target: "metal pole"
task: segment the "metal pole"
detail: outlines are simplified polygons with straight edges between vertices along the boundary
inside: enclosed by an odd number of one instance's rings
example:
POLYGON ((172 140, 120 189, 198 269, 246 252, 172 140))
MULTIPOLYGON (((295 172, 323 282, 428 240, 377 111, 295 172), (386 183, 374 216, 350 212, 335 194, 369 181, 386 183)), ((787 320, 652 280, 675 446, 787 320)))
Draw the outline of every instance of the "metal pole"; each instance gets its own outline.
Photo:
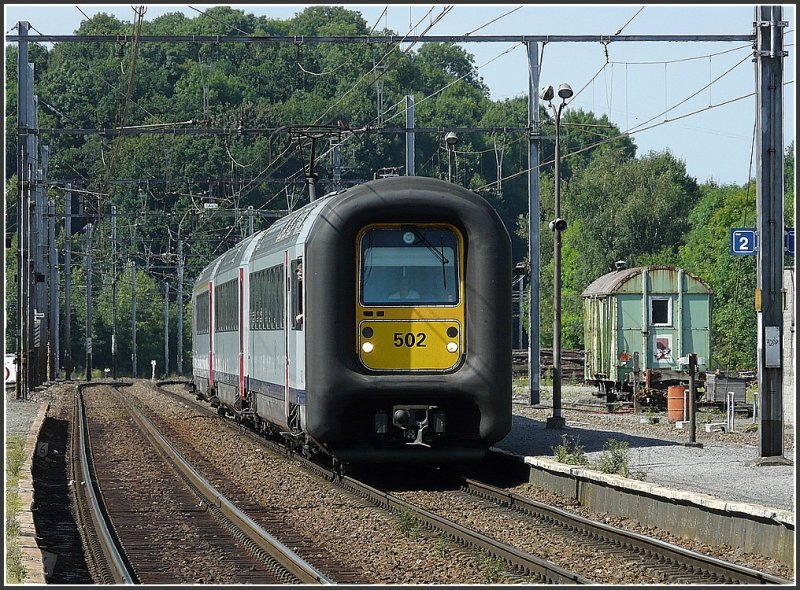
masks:
POLYGON ((118 350, 117 327, 117 281, 116 258, 116 240, 117 236, 116 215, 116 205, 111 205, 112 229, 112 344, 112 378, 116 381, 118 373, 118 350))
POLYGON ((634 376, 633 391, 633 412, 636 413, 638 408, 638 404, 637 400, 639 395, 640 375, 640 357, 639 352, 634 352, 633 359, 633 372, 634 376))
POLYGON ((66 187, 65 206, 65 235, 64 270, 65 274, 64 293, 65 316, 64 323, 64 357, 65 379, 69 381, 72 377, 72 368, 73 364, 72 360, 71 341, 71 281, 72 277, 71 268, 71 254, 72 242, 71 238, 72 232, 71 226, 72 210, 72 202, 71 183, 67 183, 66 187))
POLYGON ((413 95, 405 95, 406 119, 406 176, 413 176, 416 174, 415 167, 415 134, 413 131, 415 124, 414 99, 413 95))
MULTIPOLYGON (((40 165, 37 171, 36 196, 36 227, 37 237, 36 260, 36 305, 39 328, 39 337, 37 355, 37 385, 43 384, 49 377, 48 367, 49 361, 49 348, 51 339, 48 306, 48 291, 49 273, 47 267, 47 249, 48 229, 46 223, 46 216, 49 210, 49 206, 46 193, 47 189, 47 169, 49 158, 49 146, 41 146, 40 165)), ((36 112, 38 101, 34 94, 34 112, 33 116, 34 126, 38 128, 38 116, 36 112)), ((39 142, 37 137, 36 142, 38 148, 39 142)))
POLYGON ((178 271, 177 294, 178 316, 177 343, 177 370, 178 376, 183 376, 183 286, 183 241, 179 239, 178 246, 178 271))
POLYGON ((165 377, 169 376, 169 283, 165 280, 164 287, 164 354, 165 362, 164 367, 165 377))
POLYGON ((26 377, 27 363, 27 336, 26 289, 27 281, 25 243, 27 209, 25 180, 26 160, 27 118, 27 112, 25 108, 27 87, 25 80, 27 74, 28 44, 26 40, 30 24, 23 21, 17 24, 21 39, 18 45, 17 126, 17 227, 18 241, 17 264, 17 295, 16 358, 17 366, 16 399, 27 399, 27 381, 26 377))
POLYGON ((132 335, 131 339, 132 345, 132 377, 135 379, 137 375, 137 358, 136 335, 136 262, 130 262, 131 270, 132 307, 131 309, 132 317, 132 335))
POLYGON ((540 332, 539 301, 540 279, 539 271, 540 263, 540 234, 539 219, 540 207, 539 184, 539 148, 541 133, 539 122, 539 97, 538 90, 539 82, 538 43, 528 42, 527 47, 529 71, 528 122, 529 127, 528 148, 528 190, 529 194, 528 229, 528 264, 529 278, 528 341, 528 363, 529 401, 530 405, 538 405, 540 401, 540 332))
POLYGON ((518 277, 519 283, 518 306, 518 327, 519 347, 521 350, 524 346, 523 331, 523 315, 524 281, 524 274, 518 277))
POLYGON ((254 232, 254 209, 251 204, 248 208, 248 235, 252 235, 254 232))
POLYGON ((59 366, 59 317, 58 294, 59 290, 58 267, 58 260, 55 240, 56 210, 55 200, 49 200, 49 234, 48 238, 49 248, 50 285, 49 286, 50 302, 49 306, 51 335, 50 342, 51 347, 50 354, 50 367, 49 378, 52 382, 57 378, 59 366))
POLYGON ((547 421, 547 428, 562 428, 565 424, 565 420, 561 415, 562 372, 561 351, 561 230, 559 226, 560 216, 560 118, 565 103, 562 99, 556 112, 555 127, 556 125, 555 140, 554 172, 555 178, 554 207, 553 237, 554 259, 554 290, 553 297, 554 309, 553 332, 553 385, 552 392, 553 414, 547 421))
POLYGON ((339 140, 331 139, 333 168, 333 176, 334 190, 338 191, 341 187, 341 150, 339 140))
POLYGON ((93 225, 89 223, 86 227, 86 319, 85 337, 86 349, 86 381, 92 381, 92 235, 93 225))
POLYGON ((783 12, 781 6, 757 6, 755 10, 756 44, 758 156, 757 171, 757 226, 758 238, 756 308, 758 320, 758 384, 760 405, 759 451, 760 463, 784 463, 783 447, 782 356, 781 352, 782 332, 782 276, 784 253, 783 169, 784 164, 782 128, 783 114, 783 59, 786 54, 783 50, 783 12))
POLYGON ((311 147, 307 175, 307 180, 309 191, 309 198, 310 202, 316 201, 316 186, 317 176, 314 172, 315 162, 315 158, 316 138, 311 138, 311 147))
POLYGON ((456 182, 455 163, 455 146, 448 144, 448 178, 449 182, 454 183, 456 182))
POLYGON ((688 371, 689 373, 689 392, 688 407, 689 429, 689 441, 688 445, 693 446, 701 446, 696 441, 696 384, 697 362, 697 354, 692 353, 688 355, 689 357, 688 371))

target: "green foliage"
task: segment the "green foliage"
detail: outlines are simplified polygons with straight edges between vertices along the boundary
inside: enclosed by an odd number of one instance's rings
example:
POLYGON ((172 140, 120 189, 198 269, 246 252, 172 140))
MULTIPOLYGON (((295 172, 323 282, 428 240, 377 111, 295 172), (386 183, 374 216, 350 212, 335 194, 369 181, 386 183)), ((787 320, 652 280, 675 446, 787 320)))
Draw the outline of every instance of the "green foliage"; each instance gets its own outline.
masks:
MULTIPOLYGON (((304 186, 283 181, 298 177, 308 160, 310 141, 301 145, 285 131, 288 125, 343 125, 352 129, 403 126, 405 95, 415 96, 416 125, 444 130, 455 127, 526 127, 528 117, 526 96, 493 101, 471 53, 452 43, 425 43, 404 52, 400 47, 359 44, 285 44, 89 43, 29 44, 41 127, 103 129, 159 125, 188 133, 50 135, 49 177, 59 184, 48 195, 57 200, 57 215, 63 215, 66 180, 75 181, 73 200, 73 358, 78 366, 84 357, 85 296, 80 296, 84 225, 95 223, 94 362, 99 369, 111 364, 111 204, 120 212, 117 251, 118 288, 117 331, 121 371, 130 363, 130 280, 122 265, 135 260, 139 284, 137 319, 137 354, 143 367, 153 358, 163 365, 163 283, 171 281, 169 326, 177 325, 175 293, 177 241, 185 243, 184 334, 186 360, 190 359, 190 284, 205 265, 247 235, 246 208, 270 214, 254 218, 255 230, 267 228, 276 215, 309 202, 304 186), (194 134, 206 126, 243 131, 225 135, 194 134), (375 65, 383 88, 384 111, 378 114, 375 65), (203 209, 204 201, 214 201, 220 208, 212 213, 203 209), (137 179, 139 184, 116 182, 112 179, 137 179)), ((604 116, 569 108, 561 119, 561 206, 569 227, 562 237, 562 344, 567 348, 583 348, 581 291, 621 259, 631 266, 666 263, 681 266, 707 280, 713 290, 712 357, 724 368, 753 368, 755 359, 754 258, 729 256, 729 228, 755 222, 754 187, 700 186, 686 174, 686 165, 667 152, 652 152, 638 158, 635 144, 604 116)), ((457 148, 456 181, 482 194, 495 208, 511 234, 514 263, 528 257, 528 140, 517 132, 462 133, 457 148)), ((143 23, 144 35, 226 35, 247 32, 257 36, 296 35, 367 35, 370 28, 360 13, 343 6, 309 6, 288 20, 277 20, 218 5, 192 17, 173 12, 143 23)), ((540 213, 537 220, 540 236, 540 346, 551 345, 553 306, 553 236, 547 225, 553 216, 555 127, 550 111, 541 105, 542 139, 539 148, 540 213)), ((379 167, 405 166, 404 135, 370 133, 350 135, 341 145, 342 178, 354 182, 371 179, 379 167)), ((6 53, 6 227, 12 235, 16 230, 16 131, 17 46, 10 45, 6 53)), ((417 175, 446 178, 449 165, 442 132, 416 135, 417 175)), ((133 24, 102 13, 82 21, 78 34, 131 35, 133 24)), ((785 158, 785 222, 794 224, 794 142, 785 158)), ((326 141, 318 141, 316 170, 322 194, 331 188, 332 164, 326 141)), ((16 300, 14 242, 5 259, 8 301, 16 300)), ((9 326, 16 325, 15 307, 7 306, 9 326)), ((176 330, 170 329, 169 350, 176 350, 176 330)), ((58 225, 58 247, 64 248, 63 226, 58 225)), ((7 330, 7 346, 14 348, 14 330, 7 330)))
POLYGON ((566 433, 562 434, 562 444, 552 448, 554 452, 556 460, 559 462, 571 465, 588 465, 589 462, 585 454, 584 446, 580 444, 577 437, 573 438, 566 433))
POLYGON ((401 510, 397 516, 398 524, 398 529, 403 533, 414 539, 418 538, 420 536, 421 528, 421 523, 412 509, 406 507, 401 510))
POLYGON ((450 553, 450 545, 447 539, 443 536, 439 536, 435 542, 435 551, 434 551, 437 556, 442 558, 447 557, 450 553))
POLYGON ((627 477, 629 472, 628 457, 629 444, 625 441, 618 441, 614 439, 608 439, 603 446, 603 453, 598 459, 595 464, 595 469, 603 473, 614 474, 618 474, 627 477))
POLYGON ((615 474, 640 480, 644 480, 646 476, 646 472, 642 471, 631 471, 629 463, 629 444, 625 441, 618 441, 614 439, 609 439, 604 443, 602 455, 595 462, 593 467, 600 472, 610 474, 615 474))
POLYGON ((679 264, 707 281, 713 292, 712 331, 712 355, 715 362, 714 368, 720 367, 729 371, 755 368, 756 326, 753 296, 756 284, 756 257, 734 257, 730 255, 730 228, 755 225, 755 185, 742 188, 735 186, 703 186, 701 192, 702 198, 690 215, 691 229, 687 236, 687 246, 680 247, 679 264))
POLYGON ((478 564, 484 575, 485 581, 490 584, 496 584, 501 582, 506 569, 506 564, 502 559, 493 556, 484 550, 480 550, 478 557, 478 564))
POLYGON ((17 491, 18 480, 25 457, 24 451, 25 439, 17 435, 8 435, 6 439, 6 457, 5 466, 6 480, 5 525, 6 557, 5 564, 6 580, 11 583, 18 584, 23 582, 26 574, 22 559, 18 541, 20 529, 16 517, 21 507, 20 501, 17 491))

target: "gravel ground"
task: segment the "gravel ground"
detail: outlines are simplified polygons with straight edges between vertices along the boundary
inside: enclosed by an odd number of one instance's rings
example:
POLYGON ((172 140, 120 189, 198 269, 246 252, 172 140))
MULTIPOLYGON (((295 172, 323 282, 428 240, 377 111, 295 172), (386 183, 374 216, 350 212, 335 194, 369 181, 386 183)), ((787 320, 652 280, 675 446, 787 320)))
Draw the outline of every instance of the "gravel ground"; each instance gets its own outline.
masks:
MULTIPOLYGON (((591 388, 577 386, 565 386, 562 391, 562 416, 567 420, 564 430, 546 429, 546 418, 552 415, 551 389, 542 387, 540 408, 530 406, 526 395, 521 390, 514 394, 512 431, 496 447, 519 455, 554 457, 554 447, 564 444, 564 435, 570 443, 582 445, 588 460, 594 463, 603 453, 605 444, 611 439, 627 442, 629 463, 632 472, 643 474, 645 481, 676 489, 705 493, 726 500, 744 502, 795 511, 795 437, 793 424, 785 425, 783 456, 792 463, 785 465, 750 465, 759 458, 758 431, 744 432, 745 428, 752 425, 751 419, 737 418, 734 432, 705 433, 704 424, 708 414, 701 412, 697 419, 696 441, 703 446, 699 448, 687 446, 689 435, 668 422, 665 412, 652 414, 661 420, 656 424, 639 422, 645 415, 631 413, 607 414, 588 411, 582 404, 596 404, 598 400, 590 395, 591 388)), ((27 401, 16 400, 14 388, 6 388, 5 426, 7 434, 26 436, 42 402, 75 386, 61 382, 31 393, 27 401)), ((725 421, 724 416, 717 415, 713 421, 725 421)))
MULTIPOLYGON (((785 425, 783 455, 790 463, 783 465, 751 465, 760 458, 758 429, 748 432, 754 426, 751 418, 736 418, 734 432, 706 432, 704 426, 710 413, 698 412, 695 441, 702 447, 686 446, 690 435, 667 421, 666 411, 653 413, 659 420, 658 424, 642 423, 645 414, 624 413, 610 414, 592 411, 583 404, 598 404, 598 399, 591 396, 591 388, 568 386, 562 390, 562 415, 566 421, 565 429, 546 429, 546 418, 552 415, 551 388, 542 388, 540 408, 529 405, 527 396, 521 390, 514 395, 512 432, 495 447, 520 455, 554 457, 554 448, 563 444, 565 435, 571 445, 582 445, 588 461, 595 462, 604 452, 604 446, 611 439, 628 442, 628 456, 631 472, 643 475, 644 481, 675 489, 704 493, 725 500, 742 502, 795 511, 795 440, 793 424, 785 425)), ((725 421, 725 417, 715 414, 712 421, 725 421)))
MULTIPOLYGON (((706 433, 698 429, 697 440, 704 446, 699 449, 683 446, 689 436, 667 423, 664 414, 659 424, 641 424, 641 415, 592 413, 578 409, 578 403, 595 401, 584 388, 565 388, 562 407, 566 423, 565 430, 547 430, 544 425, 553 408, 535 408, 528 405, 526 395, 516 395, 513 406, 514 420, 512 432, 496 446, 516 453, 552 457, 554 447, 562 443, 564 434, 579 441, 591 461, 602 454, 604 444, 612 438, 629 442, 631 468, 646 471, 645 481, 686 489, 696 486, 703 492, 733 500, 749 501, 743 497, 750 493, 752 503, 780 507, 778 497, 789 496, 788 509, 793 509, 794 487, 794 467, 745 467, 745 463, 758 455, 758 434, 741 432, 727 433, 706 433), (750 492, 740 490, 741 472, 748 472, 757 479, 750 492), (781 471, 790 471, 791 477, 778 477, 781 471), (727 474, 723 479, 714 469, 723 469, 727 474), (723 488, 720 479, 733 487, 729 490, 723 488)), ((6 433, 26 435, 41 403, 71 395, 75 390, 75 383, 58 383, 31 394, 27 401, 15 401, 13 389, 6 391, 6 433)), ((432 583, 448 583, 447 571, 452 566, 459 571, 458 579, 472 583, 483 582, 470 559, 452 555, 448 565, 439 562, 431 555, 416 555, 412 561, 424 566, 426 571, 437 571, 426 580, 432 583)), ((328 538, 333 546, 368 547, 366 540, 375 530, 385 531, 393 528, 372 523, 374 519, 384 520, 372 511, 354 505, 347 508, 352 517, 362 522, 362 526, 349 530, 357 537, 341 543, 343 536, 328 538)), ((414 555, 414 544, 406 548, 406 539, 395 534, 391 540, 398 562, 386 569, 395 573, 383 579, 383 583, 403 583, 424 579, 409 571, 407 579, 397 575, 402 569, 401 563, 409 564, 407 551, 414 555)), ((724 548, 699 547, 695 549, 714 554, 738 562, 741 557, 724 548)), ((785 440, 786 456, 794 457, 794 429, 787 429, 785 440)), ((761 559, 752 556, 742 564, 766 571, 773 569, 761 559)), ((543 492, 525 484, 517 492, 541 498, 543 492)), ((545 406, 550 402, 549 391, 542 391, 542 401, 545 406)), ((791 578, 794 572, 781 569, 773 572, 791 578)), ((564 505, 568 509, 581 513, 582 507, 564 505)), ((310 530, 318 525, 313 519, 306 524, 310 530)), ((374 558, 364 555, 365 566, 374 558)), ((636 530, 636 523, 627 523, 627 527, 636 530)), ((334 523, 342 520, 330 522, 330 530, 336 530, 334 523)), ((332 501, 324 498, 321 504, 326 505, 332 501)), ((287 486, 289 479, 285 479, 280 486, 287 486)), ((643 530, 639 532, 653 534, 657 532, 643 530)), ((344 549, 348 556, 353 549, 344 549)))

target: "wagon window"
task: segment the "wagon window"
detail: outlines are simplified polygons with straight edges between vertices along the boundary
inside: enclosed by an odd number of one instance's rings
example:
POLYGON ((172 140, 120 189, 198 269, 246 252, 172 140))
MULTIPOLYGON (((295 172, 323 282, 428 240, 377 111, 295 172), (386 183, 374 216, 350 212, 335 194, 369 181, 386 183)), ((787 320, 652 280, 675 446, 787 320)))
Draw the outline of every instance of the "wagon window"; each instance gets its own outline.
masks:
POLYGON ((668 326, 672 325, 672 298, 658 298, 654 297, 650 299, 650 324, 656 326, 668 326))
POLYGON ((362 237, 360 247, 360 298, 362 305, 457 305, 459 296, 458 279, 458 238, 451 229, 408 225, 394 228, 377 228, 367 231, 362 237))

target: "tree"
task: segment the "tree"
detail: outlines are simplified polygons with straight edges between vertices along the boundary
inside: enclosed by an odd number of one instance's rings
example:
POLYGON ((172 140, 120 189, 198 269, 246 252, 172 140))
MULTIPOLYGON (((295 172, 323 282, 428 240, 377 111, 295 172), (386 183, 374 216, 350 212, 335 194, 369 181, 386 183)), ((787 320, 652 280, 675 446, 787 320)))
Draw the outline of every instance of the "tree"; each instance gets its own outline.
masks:
POLYGON ((712 289, 712 356, 715 362, 714 366, 730 371, 755 368, 756 323, 752 297, 756 284, 756 257, 736 257, 730 255, 730 228, 755 223, 755 186, 752 182, 746 187, 705 185, 701 190, 702 197, 690 216, 691 228, 685 245, 680 248, 678 264, 707 281, 712 289))

